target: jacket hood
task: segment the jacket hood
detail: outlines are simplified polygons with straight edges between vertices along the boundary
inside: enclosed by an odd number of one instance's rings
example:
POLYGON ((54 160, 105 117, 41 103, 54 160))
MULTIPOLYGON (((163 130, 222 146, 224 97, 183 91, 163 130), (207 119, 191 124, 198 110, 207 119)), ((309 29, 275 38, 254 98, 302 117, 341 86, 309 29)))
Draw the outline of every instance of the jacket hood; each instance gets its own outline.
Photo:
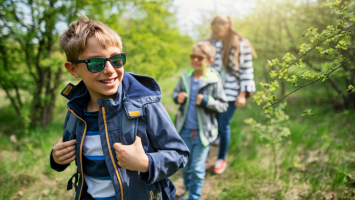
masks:
MULTIPOLYGON (((116 97, 115 99, 105 98, 96 100, 99 105, 105 107, 108 115, 112 115, 117 114, 122 104, 121 101, 123 98, 123 104, 126 111, 128 117, 131 118, 142 116, 143 114, 142 110, 143 106, 149 103, 158 102, 161 100, 161 92, 160 88, 155 79, 147 76, 132 74, 134 73, 125 72, 121 83, 118 88, 116 97)), ((67 106, 70 107, 80 118, 84 107, 90 98, 90 95, 83 81, 81 81, 76 85, 69 83, 60 94, 65 97, 69 100, 67 106)))
MULTIPOLYGON (((203 81, 207 83, 211 83, 218 82, 219 78, 218 72, 216 72, 213 68, 209 67, 207 67, 206 72, 203 78, 203 81)), ((195 70, 191 68, 191 69, 188 70, 185 74, 186 76, 191 77, 193 74, 195 70)))

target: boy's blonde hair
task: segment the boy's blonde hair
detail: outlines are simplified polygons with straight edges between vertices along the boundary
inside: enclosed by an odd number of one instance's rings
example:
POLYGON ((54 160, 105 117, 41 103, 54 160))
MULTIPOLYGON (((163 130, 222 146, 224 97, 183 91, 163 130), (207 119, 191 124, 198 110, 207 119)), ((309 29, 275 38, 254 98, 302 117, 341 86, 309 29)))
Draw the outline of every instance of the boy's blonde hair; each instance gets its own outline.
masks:
POLYGON ((114 31, 104 24, 98 21, 89 20, 87 16, 82 14, 78 16, 81 18, 77 21, 71 22, 68 29, 62 34, 59 40, 59 44, 64 51, 66 55, 68 61, 70 61, 78 59, 78 56, 86 50, 87 39, 91 37, 95 37, 100 44, 106 49, 106 48, 111 46, 120 48, 122 51, 122 42, 120 36, 114 31))
POLYGON ((210 42, 206 41, 201 41, 199 42, 193 46, 193 49, 198 48, 200 48, 202 51, 207 57, 209 59, 213 58, 216 52, 215 48, 210 42))

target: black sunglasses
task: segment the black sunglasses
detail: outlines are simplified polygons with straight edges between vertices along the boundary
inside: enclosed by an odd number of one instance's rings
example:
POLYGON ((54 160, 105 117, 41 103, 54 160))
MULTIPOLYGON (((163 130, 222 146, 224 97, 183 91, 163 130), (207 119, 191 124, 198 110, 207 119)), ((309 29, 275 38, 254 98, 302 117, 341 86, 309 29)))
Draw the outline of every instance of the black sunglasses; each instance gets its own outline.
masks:
POLYGON ((127 53, 123 52, 125 53, 122 53, 116 54, 108 58, 94 58, 83 60, 76 60, 70 61, 71 63, 76 64, 82 63, 86 63, 87 67, 90 72, 98 72, 102 71, 105 67, 107 61, 110 61, 111 65, 116 68, 120 68, 124 66, 126 62, 126 59, 127 53))
POLYGON ((191 60, 195 60, 197 57, 197 60, 201 62, 205 57, 197 55, 191 54, 190 57, 191 60))

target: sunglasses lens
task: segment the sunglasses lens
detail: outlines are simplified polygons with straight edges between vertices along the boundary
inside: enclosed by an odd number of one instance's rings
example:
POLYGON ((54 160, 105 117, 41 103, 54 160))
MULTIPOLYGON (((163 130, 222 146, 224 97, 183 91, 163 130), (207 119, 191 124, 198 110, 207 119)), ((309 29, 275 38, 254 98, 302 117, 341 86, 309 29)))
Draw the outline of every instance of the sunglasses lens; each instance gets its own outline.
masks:
POLYGON ((205 57, 194 55, 190 55, 190 59, 193 60, 197 58, 198 61, 202 61, 204 58, 205 57))
POLYGON ((113 66, 114 67, 118 68, 122 67, 125 63, 126 59, 125 60, 125 55, 121 54, 117 54, 119 55, 115 55, 111 57, 111 63, 113 66))
POLYGON ((102 70, 105 66, 105 60, 100 58, 93 58, 95 59, 91 59, 89 63, 87 63, 89 71, 94 72, 98 72, 102 70))

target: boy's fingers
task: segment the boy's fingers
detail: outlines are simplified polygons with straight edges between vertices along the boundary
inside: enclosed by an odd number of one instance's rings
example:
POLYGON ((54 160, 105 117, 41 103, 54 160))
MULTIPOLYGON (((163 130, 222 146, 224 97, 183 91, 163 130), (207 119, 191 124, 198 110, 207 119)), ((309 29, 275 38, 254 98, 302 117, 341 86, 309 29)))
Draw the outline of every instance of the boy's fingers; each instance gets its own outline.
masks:
POLYGON ((73 140, 69 140, 71 141, 64 142, 59 145, 59 150, 64 149, 71 146, 76 145, 76 140, 75 139, 73 140))
POLYGON ((73 157, 71 156, 75 155, 75 149, 71 151, 66 153, 67 154, 64 154, 58 159, 63 160, 68 160, 66 159, 73 157))
POLYGON ((67 154, 72 151, 75 151, 76 147, 76 145, 72 145, 72 146, 67 147, 63 149, 58 150, 56 153, 56 155, 57 157, 67 154))
POLYGON ((134 143, 132 144, 136 146, 138 145, 141 146, 142 145, 141 138, 138 136, 136 136, 136 139, 134 143))
POLYGON ((63 139, 62 136, 58 142, 59 143, 63 143, 63 139))
POLYGON ((117 144, 116 142, 113 146, 114 149, 118 151, 121 149, 122 144, 119 142, 117 144))
POLYGON ((61 163, 66 164, 70 163, 75 160, 76 156, 75 153, 73 156, 66 160, 61 163))
POLYGON ((122 165, 122 164, 118 159, 117 163, 119 166, 124 168, 122 165))

